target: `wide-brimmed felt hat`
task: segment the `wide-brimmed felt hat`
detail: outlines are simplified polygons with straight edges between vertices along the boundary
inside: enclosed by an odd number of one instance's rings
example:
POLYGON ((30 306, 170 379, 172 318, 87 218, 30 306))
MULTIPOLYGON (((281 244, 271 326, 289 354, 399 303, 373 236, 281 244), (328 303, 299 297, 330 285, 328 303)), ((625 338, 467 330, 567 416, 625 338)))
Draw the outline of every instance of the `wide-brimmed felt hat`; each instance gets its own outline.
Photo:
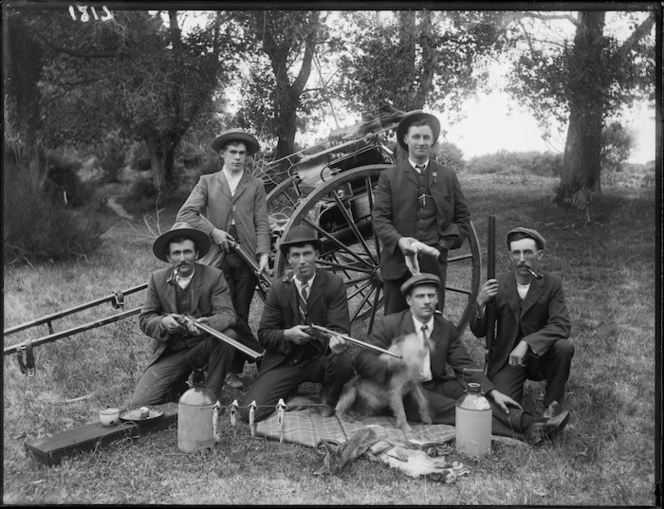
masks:
POLYGON ((518 233, 523 234, 532 239, 536 242, 538 249, 543 250, 545 249, 546 243, 544 237, 535 230, 523 227, 517 227, 507 233, 506 237, 506 241, 507 249, 510 250, 511 237, 518 233))
POLYGON ((234 128, 235 129, 230 129, 224 132, 211 142, 210 147, 216 152, 218 152, 228 144, 232 142, 241 142, 245 144, 248 155, 252 155, 260 150, 260 146, 255 137, 240 129, 234 128))
POLYGON ((402 284, 400 289, 402 294, 405 296, 410 292, 412 288, 422 285, 431 285, 436 286, 436 288, 440 289, 441 283, 440 279, 437 275, 428 273, 423 273, 411 277, 402 284))
POLYGON ((404 143, 404 138, 407 133, 409 128, 412 124, 421 120, 428 119, 432 125, 433 137, 432 146, 437 142, 440 132, 441 127, 438 118, 431 114, 423 112, 414 112, 416 113, 411 113, 404 117, 399 123, 396 129, 396 135, 399 145, 407 152, 409 147, 404 143))
POLYGON ((153 252, 157 258, 168 263, 167 255, 169 251, 169 245, 172 239, 179 237, 186 237, 191 239, 197 246, 199 253, 199 257, 203 257, 209 250, 211 246, 211 239, 207 234, 200 230, 191 227, 185 222, 176 222, 169 231, 164 233, 157 238, 153 245, 153 252))
POLYGON ((287 254, 289 247, 293 245, 309 243, 313 245, 314 248, 320 251, 322 244, 321 240, 316 235, 313 229, 303 225, 299 225, 290 229, 284 238, 280 242, 279 247, 283 254, 287 254))

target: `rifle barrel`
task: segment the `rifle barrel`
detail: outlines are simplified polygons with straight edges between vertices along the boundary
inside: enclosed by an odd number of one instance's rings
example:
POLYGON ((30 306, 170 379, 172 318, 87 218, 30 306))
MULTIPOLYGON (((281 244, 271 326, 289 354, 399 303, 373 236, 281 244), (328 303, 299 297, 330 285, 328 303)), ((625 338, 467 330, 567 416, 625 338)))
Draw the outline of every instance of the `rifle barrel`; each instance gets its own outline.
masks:
POLYGON ((392 356, 398 358, 402 358, 402 356, 393 352, 384 349, 375 345, 370 344, 347 335, 333 331, 324 327, 312 324, 310 326, 311 329, 318 331, 327 335, 336 335, 346 340, 359 346, 392 356))
POLYGON ((230 337, 203 323, 198 322, 195 318, 187 316, 182 317, 191 322, 194 326, 218 339, 219 339, 229 344, 238 350, 255 359, 262 357, 263 353, 259 353, 230 337))
MULTIPOLYGON (((496 315, 495 300, 491 299, 486 306, 487 324, 485 346, 486 350, 485 359, 485 372, 487 372, 489 355, 495 341, 495 329, 496 315)), ((488 235, 487 258, 487 279, 495 279, 495 216, 490 214, 488 224, 488 235)))

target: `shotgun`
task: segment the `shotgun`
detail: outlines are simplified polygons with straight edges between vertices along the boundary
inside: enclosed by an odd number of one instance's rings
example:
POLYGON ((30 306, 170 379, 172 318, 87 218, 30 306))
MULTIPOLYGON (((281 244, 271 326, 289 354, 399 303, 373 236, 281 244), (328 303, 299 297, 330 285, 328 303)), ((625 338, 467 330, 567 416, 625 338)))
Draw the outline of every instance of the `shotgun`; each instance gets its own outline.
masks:
POLYGON ((182 325, 190 324, 202 331, 209 334, 214 337, 221 340, 254 359, 256 359, 263 356, 263 354, 257 352, 234 339, 220 332, 206 324, 200 322, 190 316, 180 315, 175 320, 182 325))
MULTIPOLYGON (((489 357, 495 341, 495 329, 496 315, 495 298, 493 298, 487 303, 486 310, 486 316, 487 324, 485 346, 486 351, 485 356, 484 373, 486 374, 488 370, 489 357)), ((487 279, 495 279, 495 216, 491 215, 488 219, 488 236, 487 259, 487 279)))
POLYGON ((272 283, 270 279, 265 272, 259 271, 259 266, 254 257, 249 254, 237 241, 229 241, 229 245, 248 266, 252 269, 259 280, 259 288, 264 297, 267 294, 267 290, 271 287, 272 283))
POLYGON ((360 340, 356 339, 352 337, 315 324, 309 324, 309 334, 313 336, 320 335, 328 336, 336 335, 347 341, 362 347, 393 356, 393 357, 402 358, 402 356, 393 352, 360 340))

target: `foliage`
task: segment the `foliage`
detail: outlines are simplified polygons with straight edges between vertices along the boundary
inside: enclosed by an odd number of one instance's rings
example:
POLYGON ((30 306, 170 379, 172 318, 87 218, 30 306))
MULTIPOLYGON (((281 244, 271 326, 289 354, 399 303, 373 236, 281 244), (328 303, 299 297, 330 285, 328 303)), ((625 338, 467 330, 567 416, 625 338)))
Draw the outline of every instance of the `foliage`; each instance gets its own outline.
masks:
POLYGON ((250 76, 243 90, 246 94, 238 120, 241 125, 251 125, 259 134, 267 131, 277 139, 275 158, 278 159, 293 152, 295 136, 299 125, 297 113, 309 113, 319 101, 314 91, 306 89, 313 64, 314 56, 317 46, 328 37, 327 30, 321 21, 321 11, 235 11, 230 15, 238 23, 244 38, 244 52, 250 63, 250 76))
POLYGON ((614 122, 602 130, 602 141, 601 145, 602 149, 601 154, 602 169, 604 173, 611 173, 620 171, 629 157, 631 149, 634 145, 635 136, 630 130, 626 129, 618 122, 614 122))
POLYGON ((118 129, 107 133, 99 143, 93 145, 93 152, 104 174, 104 179, 108 182, 118 182, 119 174, 124 167, 127 160, 128 144, 126 140, 120 137, 118 129))
POLYGON ((434 152, 432 157, 437 161, 447 167, 453 169, 456 173, 460 173, 464 168, 463 151, 453 143, 443 140, 444 141, 439 141, 433 149, 434 152))
MULTIPOLYGON (((65 207, 61 200, 45 199, 42 182, 43 178, 35 173, 7 164, 4 169, 3 224, 3 253, 6 264, 25 263, 29 264, 77 259, 85 257, 97 249, 102 243, 101 237, 108 227, 105 221, 91 214, 89 210, 74 210, 65 207)), ((60 175, 67 175, 70 170, 65 166, 58 166, 60 175)))
MULTIPOLYGON (((515 60, 508 77, 507 91, 523 104, 527 105, 544 128, 550 128, 552 119, 564 125, 568 121, 572 96, 579 93, 603 112, 604 117, 616 112, 624 105, 629 105, 641 98, 653 99, 655 79, 654 35, 648 32, 640 34, 638 39, 619 40, 615 35, 602 34, 599 42, 601 46, 598 59, 584 60, 584 65, 579 67, 579 58, 585 56, 575 53, 575 46, 566 39, 560 44, 554 35, 548 40, 535 40, 528 35, 539 23, 537 17, 529 18, 527 13, 518 18, 524 29, 521 35, 529 42, 528 49, 515 60)), ((633 37, 637 35, 639 20, 643 23, 644 13, 624 13, 613 13, 620 17, 619 24, 630 29, 633 37)), ((556 24, 553 20, 550 30, 554 33, 556 24)), ((560 26, 569 20, 561 20, 556 23, 560 26)))
POLYGON ((441 111, 456 110, 466 96, 484 76, 485 69, 478 64, 478 55, 490 53, 500 46, 500 36, 491 20, 493 15, 489 12, 413 10, 392 13, 359 11, 343 13, 342 34, 335 40, 335 46, 341 54, 339 64, 342 71, 338 86, 345 101, 354 106, 361 105, 364 110, 371 111, 388 102, 405 111, 422 109, 425 105, 441 111))
POLYGON ((556 177, 560 176, 562 165, 562 154, 555 154, 548 152, 542 153, 533 151, 529 152, 510 152, 502 150, 496 153, 473 157, 465 164, 465 171, 472 174, 519 174, 523 175, 527 174, 550 177, 556 177))

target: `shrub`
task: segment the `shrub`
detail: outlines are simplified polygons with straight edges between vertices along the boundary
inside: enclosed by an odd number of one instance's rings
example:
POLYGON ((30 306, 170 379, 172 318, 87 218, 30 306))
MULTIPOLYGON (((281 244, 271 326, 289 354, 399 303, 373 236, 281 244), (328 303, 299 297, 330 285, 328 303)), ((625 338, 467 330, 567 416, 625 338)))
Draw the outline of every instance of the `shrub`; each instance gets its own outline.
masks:
POLYGON ((151 163, 149 154, 144 142, 137 142, 132 145, 129 150, 129 154, 127 158, 129 166, 134 170, 143 172, 151 169, 151 163))
POLYGON ((496 153, 473 157, 466 163, 466 168, 469 173, 478 174, 491 174, 495 173, 506 174, 532 174, 540 176, 556 177, 560 175, 562 167, 562 154, 553 154, 548 152, 542 153, 532 151, 528 152, 508 152, 503 150, 496 153))
POLYGON ((5 165, 5 173, 3 205, 4 221, 3 250, 6 263, 36 263, 74 259, 86 256, 96 249, 102 242, 101 236, 109 226, 88 212, 69 209, 60 203, 45 199, 39 177, 16 166, 5 165))
POLYGON ((66 155, 61 151, 53 151, 47 153, 46 158, 47 169, 46 176, 42 184, 41 189, 47 193, 54 201, 75 207, 80 206, 91 201, 94 193, 94 187, 83 183, 79 177, 78 172, 81 168, 81 162, 66 155))
POLYGON ((126 143, 119 135, 117 131, 108 132, 100 144, 95 147, 94 154, 100 166, 104 173, 105 180, 108 182, 118 182, 119 178, 120 170, 124 167, 127 160, 127 148, 126 143))

